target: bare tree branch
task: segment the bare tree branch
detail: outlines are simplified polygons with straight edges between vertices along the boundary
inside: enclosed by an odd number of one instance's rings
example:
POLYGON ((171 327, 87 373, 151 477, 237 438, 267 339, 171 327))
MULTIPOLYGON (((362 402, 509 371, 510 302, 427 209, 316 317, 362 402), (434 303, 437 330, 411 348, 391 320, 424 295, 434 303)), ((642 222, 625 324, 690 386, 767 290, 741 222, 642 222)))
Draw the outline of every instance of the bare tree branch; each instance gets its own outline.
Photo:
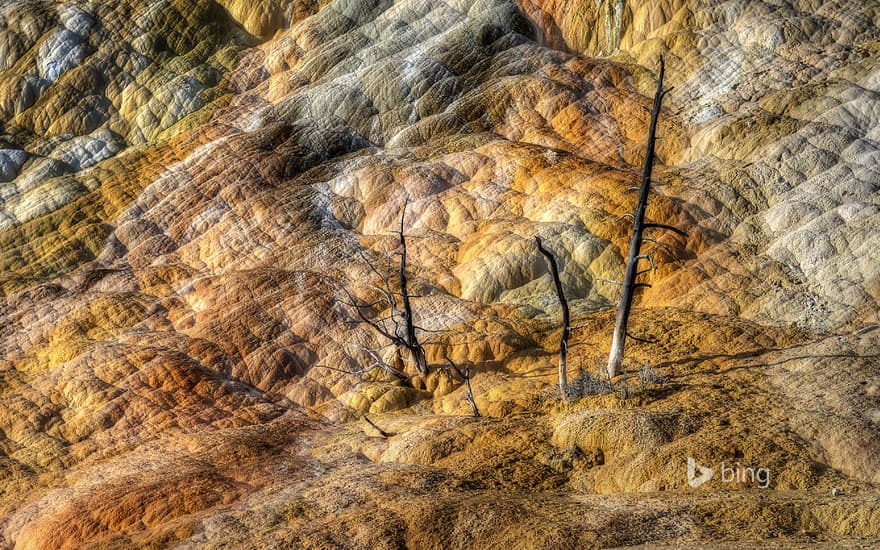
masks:
POLYGON ((378 276, 382 280, 386 280, 383 276, 373 264, 373 262, 368 259, 364 253, 363 250, 359 249, 358 253, 365 265, 378 276))
POLYGON ((667 244, 650 237, 643 237, 643 243, 650 243, 655 245, 661 248, 665 251, 671 256, 675 256, 675 253, 672 247, 667 244))
POLYGON ((684 231, 670 225, 657 223, 647 223, 642 226, 646 229, 655 228, 664 229, 675 232, 683 237, 687 238, 688 234, 684 231))
POLYGON ((349 370, 319 364, 311 368, 317 368, 329 370, 346 374, 351 375, 355 375, 360 376, 369 372, 375 369, 376 367, 375 365, 371 365, 370 367, 363 369, 351 371, 349 370))
POLYGON ((466 386, 466 399, 469 401, 472 411, 474 417, 481 417, 481 415, 476 404, 470 380, 470 366, 466 364, 464 372, 449 358, 445 357, 446 360, 450 366, 459 376, 463 378, 466 386))
POLYGON ((363 417, 367 423, 377 431, 382 437, 387 438, 396 434, 391 434, 383 430, 365 415, 363 417))
MULTIPOLYGON (((656 271, 657 268, 652 255, 648 254, 640 254, 635 257, 636 261, 643 259, 647 260, 650 263, 651 267, 650 271, 656 271)), ((637 273, 643 273, 642 271, 637 273)))
POLYGON ((431 333, 443 333, 447 331, 441 330, 429 329, 422 327, 418 325, 414 325, 416 329, 424 332, 431 333))
POLYGON ((409 377, 404 373, 392 367, 382 360, 377 353, 373 350, 364 346, 359 346, 360 349, 369 355, 374 362, 374 366, 381 368, 393 376, 404 381, 408 381, 409 377))
POLYGON ((655 339, 648 339, 635 336, 627 331, 627 337, 634 340, 645 343, 655 343, 658 341, 655 339))
MULTIPOLYGON (((372 327, 384 337, 392 341, 401 345, 406 345, 397 335, 393 335, 381 324, 374 321, 366 316, 361 309, 362 308, 354 305, 354 310, 363 322, 372 327)), ((346 288, 341 289, 347 294, 352 302, 355 302, 354 298, 346 288)))

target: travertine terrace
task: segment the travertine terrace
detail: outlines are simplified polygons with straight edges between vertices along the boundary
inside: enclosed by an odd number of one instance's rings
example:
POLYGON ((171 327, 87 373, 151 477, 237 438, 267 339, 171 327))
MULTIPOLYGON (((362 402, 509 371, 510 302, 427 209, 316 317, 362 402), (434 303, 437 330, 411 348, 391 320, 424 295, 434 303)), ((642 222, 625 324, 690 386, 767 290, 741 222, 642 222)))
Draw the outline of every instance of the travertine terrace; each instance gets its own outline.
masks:
POLYGON ((0 548, 417 548, 762 547, 874 547, 880 537, 880 4, 791 0, 398 0, 119 0, 9 0, 0 4, 0 548), (649 218, 687 229, 689 238, 658 234, 657 269, 636 302, 630 327, 652 343, 632 341, 627 346, 628 391, 587 396, 564 405, 554 392, 559 305, 535 236, 554 249, 576 327, 568 360, 572 370, 597 373, 608 350, 623 261, 644 148, 658 56, 665 55, 670 94, 664 101, 649 218), (395 261, 397 225, 405 202, 411 291, 429 363, 469 365, 481 418, 472 418, 461 381, 439 372, 403 384, 377 370, 358 377, 374 349, 393 362, 392 350, 346 306, 346 292, 368 301, 382 266, 395 261), (769 488, 715 479, 693 489, 685 476, 688 456, 710 467, 724 462, 769 469, 769 488), (637 372, 647 363, 661 381, 638 389, 637 372))

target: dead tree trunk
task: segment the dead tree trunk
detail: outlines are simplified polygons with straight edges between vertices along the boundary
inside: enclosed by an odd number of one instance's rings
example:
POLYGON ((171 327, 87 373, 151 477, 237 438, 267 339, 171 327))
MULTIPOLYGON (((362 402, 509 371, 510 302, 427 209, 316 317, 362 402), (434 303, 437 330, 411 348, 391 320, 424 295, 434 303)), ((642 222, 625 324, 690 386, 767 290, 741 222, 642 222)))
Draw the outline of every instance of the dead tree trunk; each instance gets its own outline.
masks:
POLYGON ((555 284, 557 295, 561 305, 563 318, 563 326, 560 344, 559 367, 558 376, 560 393, 564 402, 568 402, 569 398, 569 392, 567 378, 567 364, 568 342, 571 331, 570 322, 570 315, 568 303, 565 297, 559 274, 556 258, 548 249, 544 248, 540 236, 535 237, 538 249, 546 258, 550 267, 552 276, 555 284))
POLYGON ((608 377, 614 377, 621 373, 628 322, 635 289, 651 286, 647 283, 636 281, 637 276, 646 271, 639 271, 638 266, 640 260, 648 260, 653 265, 653 259, 648 255, 641 254, 644 229, 651 227, 669 229, 684 235, 680 230, 661 224, 644 223, 647 206, 653 166, 657 123, 663 98, 671 89, 663 89, 664 61, 661 55, 658 81, 653 103, 643 170, 637 206, 633 216, 633 226, 620 300, 607 367, 608 377))
MULTIPOLYGON (((364 262, 379 278, 379 286, 368 284, 379 297, 373 301, 362 301, 346 288, 340 289, 348 296, 348 301, 341 302, 353 309, 358 317, 357 323, 363 323, 369 326, 396 348, 397 357, 407 353, 417 372, 423 379, 429 372, 425 350, 419 341, 417 331, 426 329, 416 326, 408 287, 407 264, 407 244, 404 229, 404 222, 408 199, 403 206, 398 233, 401 250, 399 263, 395 268, 389 260, 384 274, 367 258, 362 255, 364 262), (390 312, 386 317, 374 318, 372 313, 383 306, 390 312), (399 290, 394 288, 394 275, 397 271, 399 290)), ((373 367, 352 373, 362 374, 376 367, 380 367, 390 374, 410 384, 410 377, 401 370, 393 368, 381 358, 376 350, 361 346, 360 349, 368 354, 373 361, 373 367)))
POLYGON ((466 364, 464 376, 467 394, 467 398, 471 406, 473 415, 475 417, 481 417, 481 415, 476 404, 471 383, 470 374, 470 367, 466 364))
POLYGON ((424 349, 418 341, 408 289, 408 281, 406 272, 407 248, 404 230, 404 220, 408 199, 404 204, 402 211, 399 230, 399 237, 401 248, 401 258, 399 268, 400 287, 403 310, 403 318, 405 326, 405 346, 409 351, 417 372, 424 377, 428 372, 426 356, 424 349))

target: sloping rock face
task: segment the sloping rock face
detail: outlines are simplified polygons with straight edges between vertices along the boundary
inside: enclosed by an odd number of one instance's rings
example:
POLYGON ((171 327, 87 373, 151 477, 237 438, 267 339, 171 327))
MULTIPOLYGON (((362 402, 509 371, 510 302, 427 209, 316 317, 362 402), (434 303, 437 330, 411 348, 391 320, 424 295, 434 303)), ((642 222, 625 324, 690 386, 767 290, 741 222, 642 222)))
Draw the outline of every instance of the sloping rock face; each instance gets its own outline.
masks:
POLYGON ((877 538, 880 394, 879 311, 880 11, 873 3, 752 2, 364 1, 126 1, 110 3, 15 0, 0 8, 0 545, 23 548, 200 546, 397 547, 572 547, 760 539, 841 544, 877 538), (559 310, 550 277, 533 241, 538 234, 559 257, 562 280, 578 325, 570 362, 591 371, 607 350, 626 244, 646 133, 657 58, 662 53, 673 90, 663 111, 649 218, 687 229, 688 238, 659 233, 651 249, 657 266, 633 316, 634 330, 659 342, 629 344, 631 372, 648 362, 667 384, 587 398, 562 408, 552 390, 559 310), (372 299, 396 266, 402 215, 415 312, 430 363, 470 365, 482 419, 469 419, 461 381, 438 372, 404 385, 373 369, 370 351, 413 373, 346 302, 372 299), (770 468, 772 487, 731 496, 719 478, 696 491, 687 490, 684 466, 688 456, 770 468), (388 438, 353 419, 393 412, 380 418, 388 438))
POLYGON ((668 52, 671 62, 670 81, 678 87, 671 97, 677 119, 686 129, 688 144, 666 157, 692 189, 673 186, 664 190, 713 218, 712 228, 723 236, 725 245, 699 259, 700 281, 676 281, 663 296, 683 305, 739 315, 765 323, 788 322, 819 330, 859 327, 877 322, 877 252, 864 244, 877 241, 877 116, 875 110, 878 70, 874 61, 878 38, 876 6, 854 8, 846 3, 762 2, 597 2, 597 7, 577 2, 539 2, 530 8, 561 47, 594 55, 613 51, 620 58, 651 67, 658 54, 668 52), (725 258, 734 253, 750 274, 771 274, 760 287, 751 280, 744 289, 725 258), (714 297, 699 303, 707 293, 714 297))

